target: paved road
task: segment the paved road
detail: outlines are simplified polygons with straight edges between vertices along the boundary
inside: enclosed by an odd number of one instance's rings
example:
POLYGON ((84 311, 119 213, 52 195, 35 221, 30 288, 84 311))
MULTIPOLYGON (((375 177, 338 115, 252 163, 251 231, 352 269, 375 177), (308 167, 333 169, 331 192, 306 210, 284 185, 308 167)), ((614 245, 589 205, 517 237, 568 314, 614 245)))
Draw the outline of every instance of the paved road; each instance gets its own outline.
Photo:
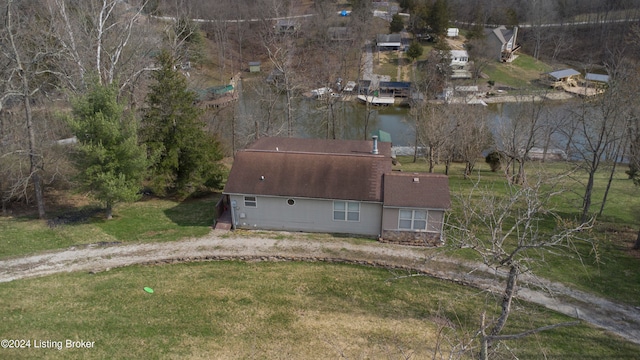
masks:
MULTIPOLYGON (((462 263, 430 249, 375 243, 356 244, 338 239, 309 240, 305 238, 280 240, 266 238, 228 237, 214 231, 207 237, 173 242, 134 244, 98 244, 75 247, 23 257, 0 260, 0 282, 14 281, 26 278, 74 271, 99 272, 113 268, 138 264, 152 264, 229 259, 254 260, 303 260, 359 263, 364 265, 401 268, 405 271, 415 272, 494 292, 500 293, 503 287, 502 276, 480 264, 462 263)), ((636 344, 640 344, 640 309, 614 302, 541 279, 522 277, 516 297, 582 320, 617 334, 636 344)))

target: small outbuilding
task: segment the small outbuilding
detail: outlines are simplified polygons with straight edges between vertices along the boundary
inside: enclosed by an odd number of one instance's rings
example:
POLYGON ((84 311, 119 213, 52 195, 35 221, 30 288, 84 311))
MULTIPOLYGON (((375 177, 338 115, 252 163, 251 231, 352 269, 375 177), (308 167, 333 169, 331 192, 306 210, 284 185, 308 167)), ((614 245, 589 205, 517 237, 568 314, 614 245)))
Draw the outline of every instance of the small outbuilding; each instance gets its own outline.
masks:
POLYGON ((249 71, 252 73, 260 72, 261 71, 260 66, 261 66, 261 62, 257 61, 253 62, 250 62, 248 63, 249 67, 249 71))
POLYGON ((275 25, 275 29, 278 34, 291 34, 295 33, 298 28, 298 24, 295 20, 287 19, 281 19, 283 20, 278 20, 277 24, 275 25))
POLYGON ((457 28, 448 28, 447 31, 447 37, 458 37, 459 35, 459 29, 457 28))

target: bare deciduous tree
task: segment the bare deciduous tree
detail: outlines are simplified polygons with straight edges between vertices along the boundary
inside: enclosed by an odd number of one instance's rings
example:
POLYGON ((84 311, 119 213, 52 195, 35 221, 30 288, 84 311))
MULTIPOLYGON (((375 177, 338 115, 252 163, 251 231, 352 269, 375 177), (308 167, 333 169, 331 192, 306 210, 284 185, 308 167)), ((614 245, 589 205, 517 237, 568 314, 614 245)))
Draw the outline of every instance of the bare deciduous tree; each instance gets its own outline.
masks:
POLYGON ((7 99, 14 98, 20 99, 25 120, 26 134, 26 148, 24 152, 29 160, 29 169, 27 174, 22 174, 22 180, 23 188, 30 182, 33 186, 39 217, 45 218, 45 211, 42 179, 43 163, 43 156, 36 140, 37 131, 32 108, 35 98, 39 95, 43 95, 55 80, 53 62, 60 52, 55 41, 49 42, 50 37, 46 33, 45 23, 39 20, 40 15, 26 4, 20 4, 10 0, 6 4, 5 15, 3 19, 5 24, 0 39, 3 58, 6 60, 2 82, 3 91, 0 101, 0 109, 7 99))
POLYGON ((80 2, 67 0, 47 0, 46 4, 51 25, 50 33, 62 46, 64 56, 71 65, 63 70, 69 87, 75 91, 83 91, 86 86, 86 73, 96 74, 101 84, 110 84, 117 81, 121 91, 127 87, 133 88, 141 73, 153 69, 149 55, 153 49, 157 49, 162 38, 148 31, 149 19, 143 12, 148 0, 143 0, 132 2, 124 2, 117 0, 93 0, 80 2))
POLYGON ((555 212, 552 206, 554 199, 562 193, 562 189, 558 185, 561 177, 553 180, 540 178, 526 187, 520 187, 507 183, 507 194, 500 196, 490 189, 482 189, 477 186, 468 194, 458 198, 461 215, 452 218, 449 239, 459 247, 472 249, 479 255, 485 265, 505 275, 505 281, 499 313, 496 318, 488 322, 482 321, 481 328, 481 358, 486 360, 489 346, 494 342, 519 337, 554 327, 546 327, 515 335, 501 335, 511 312, 512 302, 516 293, 519 276, 525 273, 531 273, 543 261, 545 252, 556 251, 568 251, 573 252, 576 241, 590 241, 585 237, 580 237, 592 226, 592 222, 574 223, 568 221, 555 212))

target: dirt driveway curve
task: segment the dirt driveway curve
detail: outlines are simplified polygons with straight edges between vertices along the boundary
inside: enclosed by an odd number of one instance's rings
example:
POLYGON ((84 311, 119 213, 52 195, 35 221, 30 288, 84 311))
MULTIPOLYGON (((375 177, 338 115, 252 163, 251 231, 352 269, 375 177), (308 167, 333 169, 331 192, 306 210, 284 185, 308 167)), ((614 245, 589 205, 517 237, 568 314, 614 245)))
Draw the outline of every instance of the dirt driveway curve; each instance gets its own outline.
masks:
MULTIPOLYGON (((209 236, 175 242, 132 244, 93 244, 17 258, 0 260, 0 282, 4 282, 59 273, 80 271, 95 272, 136 264, 158 264, 179 262, 235 259, 255 261, 291 260, 345 262, 399 269, 406 276, 407 272, 420 273, 499 293, 502 289, 501 276, 480 264, 463 263, 443 255, 434 255, 432 250, 378 243, 356 244, 338 239, 320 240, 298 239, 286 239, 282 240, 253 237, 226 237, 214 231, 209 236)), ((521 277, 517 298, 541 305, 572 317, 580 319, 619 335, 636 344, 640 344, 640 309, 628 305, 620 304, 543 279, 521 277)))

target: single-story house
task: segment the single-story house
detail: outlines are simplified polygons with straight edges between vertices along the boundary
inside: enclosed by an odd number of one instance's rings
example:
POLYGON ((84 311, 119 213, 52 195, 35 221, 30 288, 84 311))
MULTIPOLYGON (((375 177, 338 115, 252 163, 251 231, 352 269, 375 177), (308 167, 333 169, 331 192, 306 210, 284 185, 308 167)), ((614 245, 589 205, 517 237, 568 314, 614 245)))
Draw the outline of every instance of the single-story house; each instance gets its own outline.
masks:
POLYGON ((577 78, 581 75, 578 71, 568 68, 570 69, 565 69, 554 71, 547 73, 543 74, 541 81, 542 83, 554 88, 566 86, 577 86, 577 78))
POLYGON ((379 84, 379 97, 400 97, 405 98, 410 96, 411 92, 411 82, 392 82, 381 81, 379 84))
POLYGON ((452 68, 456 68, 458 69, 465 68, 468 66, 469 60, 469 55, 467 51, 465 50, 451 50, 450 53, 451 62, 450 64, 452 68))
POLYGON ((488 44, 495 52, 498 60, 502 62, 512 62, 516 57, 515 52, 520 49, 521 45, 517 43, 518 27, 509 30, 505 26, 501 26, 494 29, 490 29, 486 37, 488 44))
POLYGON ((402 38, 401 34, 378 34, 376 40, 376 44, 378 51, 383 50, 400 50, 402 46, 402 38))
POLYGON ((232 229, 256 229, 354 234, 377 237, 380 241, 411 245, 434 246, 442 244, 445 213, 450 206, 448 178, 444 175, 392 171, 391 143, 379 142, 376 137, 368 141, 283 138, 260 138, 245 150, 237 152, 223 193, 231 213, 232 229))

